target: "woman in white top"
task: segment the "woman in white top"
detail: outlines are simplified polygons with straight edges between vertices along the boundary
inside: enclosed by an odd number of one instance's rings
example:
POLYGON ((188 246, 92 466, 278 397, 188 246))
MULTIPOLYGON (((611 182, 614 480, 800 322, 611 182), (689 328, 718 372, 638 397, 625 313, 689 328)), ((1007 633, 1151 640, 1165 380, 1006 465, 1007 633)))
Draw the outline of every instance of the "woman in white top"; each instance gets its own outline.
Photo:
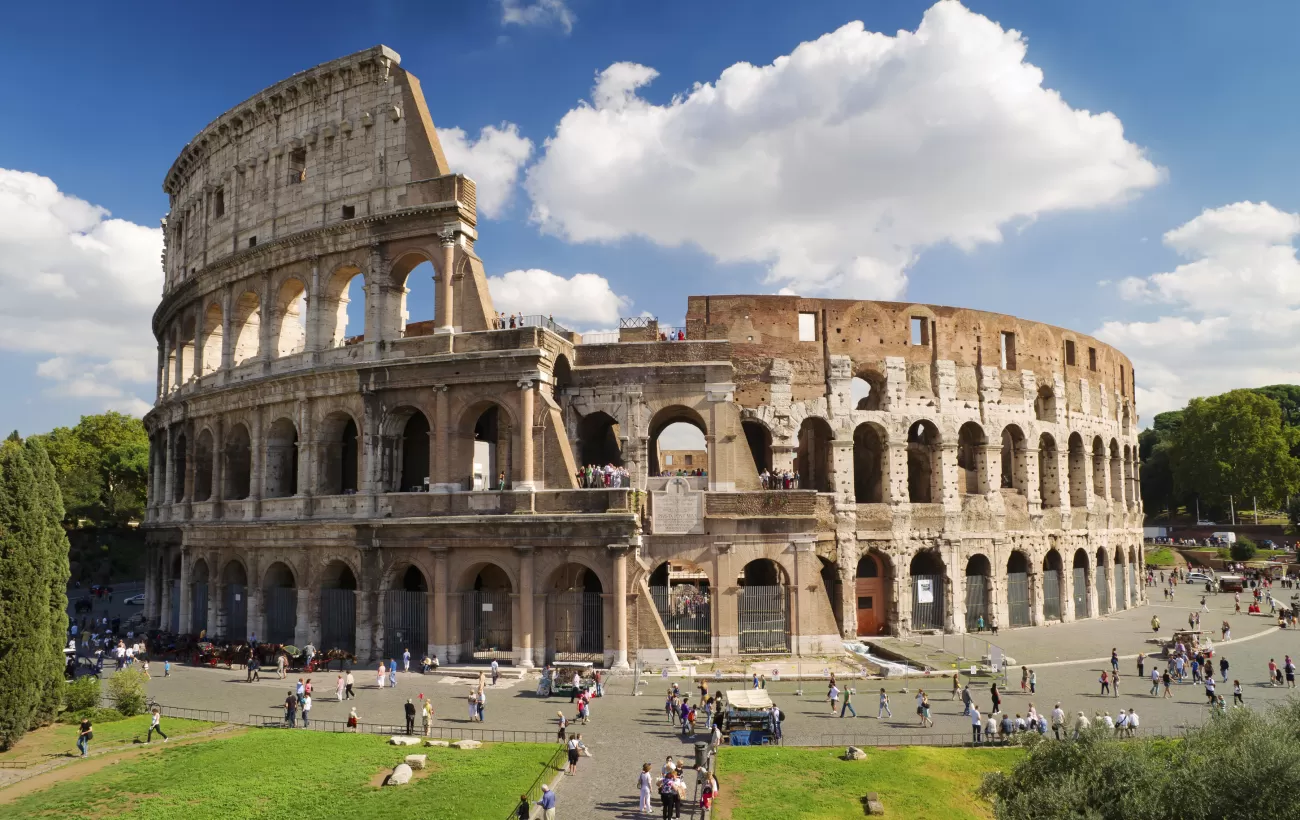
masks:
POLYGON ((651 767, 651 763, 645 763, 638 777, 637 784, 639 795, 639 811, 644 814, 649 814, 651 811, 651 791, 653 784, 653 779, 650 773, 651 767))

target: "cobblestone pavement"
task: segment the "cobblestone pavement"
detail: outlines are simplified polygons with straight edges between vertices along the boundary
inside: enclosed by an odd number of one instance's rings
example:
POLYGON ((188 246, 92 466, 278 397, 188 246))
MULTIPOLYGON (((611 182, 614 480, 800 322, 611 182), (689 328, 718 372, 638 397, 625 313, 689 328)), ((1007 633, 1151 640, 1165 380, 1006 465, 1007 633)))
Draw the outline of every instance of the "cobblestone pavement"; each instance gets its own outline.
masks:
MULTIPOLYGON (((1206 716, 1204 689, 1190 684, 1175 686, 1173 699, 1149 696, 1149 682, 1138 680, 1133 656, 1140 652, 1159 654, 1149 624, 1152 614, 1160 615, 1162 636, 1186 624, 1187 613, 1199 608, 1201 592, 1180 586, 1174 605, 1164 604, 1156 590, 1152 604, 1100 619, 1049 627, 1003 631, 996 639, 1011 657, 1037 671, 1037 693, 1020 692, 1018 673, 1013 671, 1003 707, 1012 714, 1027 712, 1030 703, 1047 713, 1059 700, 1067 714, 1135 708, 1145 728, 1200 723, 1206 716), (1121 696, 1100 696, 1097 680, 1103 669, 1109 671, 1109 650, 1113 645, 1121 654, 1121 696)), ((557 794, 564 818, 616 818, 636 816, 635 780, 641 764, 650 761, 656 773, 668 753, 692 761, 694 742, 675 733, 663 713, 665 681, 652 677, 635 698, 631 677, 611 679, 606 696, 593 702, 591 725, 577 726, 594 757, 581 760, 577 776, 563 778, 557 794)), ((800 743, 830 742, 834 732, 899 738, 922 733, 970 733, 968 718, 961 716, 961 702, 950 700, 950 678, 855 681, 858 719, 830 714, 823 681, 805 681, 803 696, 794 694, 799 684, 788 680, 767 684, 774 701, 787 713, 786 736, 800 743), (920 729, 913 700, 919 687, 932 693, 934 728, 920 729), (894 717, 876 720, 876 694, 882 685, 889 693, 894 717)), ((480 727, 468 720, 465 699, 472 682, 439 676, 399 675, 397 689, 376 689, 373 670, 355 673, 359 697, 350 703, 336 703, 333 696, 336 673, 312 676, 317 691, 313 719, 343 720, 353 702, 364 722, 402 723, 404 699, 423 693, 434 702, 439 727, 480 727)), ((1218 654, 1230 660, 1229 683, 1218 690, 1231 702, 1231 680, 1241 679, 1247 706, 1282 701, 1292 692, 1266 685, 1268 659, 1300 654, 1300 633, 1277 629, 1272 618, 1232 614, 1231 595, 1209 596, 1202 620, 1213 629, 1226 617, 1232 624, 1232 641, 1215 643, 1218 654)), ((252 713, 278 715, 293 680, 277 681, 273 672, 258 683, 244 683, 244 671, 176 666, 170 678, 154 677, 149 694, 171 706, 226 710, 236 717, 252 713)), ((554 732, 556 711, 575 714, 566 698, 537 698, 534 678, 502 682, 488 691, 486 727, 554 732)), ((988 681, 971 684, 980 710, 989 708, 988 681)), ((682 691, 695 692, 689 681, 681 681, 682 691)), ((712 683, 712 691, 738 684, 712 683)), ((1289 589, 1276 593, 1289 600, 1289 589)))

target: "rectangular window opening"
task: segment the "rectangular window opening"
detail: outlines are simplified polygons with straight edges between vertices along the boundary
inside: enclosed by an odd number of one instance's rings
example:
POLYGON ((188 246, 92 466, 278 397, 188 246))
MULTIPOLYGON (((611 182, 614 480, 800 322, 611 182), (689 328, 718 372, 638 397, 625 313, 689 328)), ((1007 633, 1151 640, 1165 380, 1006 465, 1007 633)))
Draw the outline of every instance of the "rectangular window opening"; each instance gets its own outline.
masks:
POLYGON ((1095 348, 1091 347, 1089 349, 1089 369, 1094 372, 1097 371, 1097 353, 1095 348))
POLYGON ((914 316, 910 318, 910 344, 914 346, 928 346, 930 343, 930 324, 927 317, 918 317, 914 316))
POLYGON ((305 181, 306 177, 306 149, 300 148, 291 151, 289 155, 288 166, 289 164, 289 184, 296 184, 305 181))
POLYGON ((248 240, 248 247, 251 248, 257 245, 257 236, 251 236, 248 240))
POLYGON ((858 603, 857 608, 860 610, 868 610, 873 609, 873 596, 863 596, 858 598, 858 603))
POLYGON ((688 454, 684 456, 685 466, 693 466, 693 455, 688 454))
POLYGON ((666 454, 664 458, 666 466, 673 466, 673 456, 670 454, 666 454))
POLYGON ((356 212, 355 206, 351 205, 343 205, 341 210, 342 212, 342 219, 347 220, 355 218, 356 212))
POLYGON ((799 341, 804 342, 817 341, 816 326, 816 313, 798 313, 798 323, 799 341))
POLYGON ((1120 378, 1121 396, 1127 396, 1127 385, 1125 367, 1121 365, 1120 368, 1120 378))
POLYGON ((214 194, 213 206, 214 218, 220 218, 224 216, 225 212, 225 208, 224 189, 218 188, 214 194))
POLYGON ((1013 370, 1017 369, 1016 358, 1015 333, 1004 331, 1000 333, 1001 357, 1001 368, 1007 370, 1013 370))
POLYGON ((1065 351, 1066 365, 1071 366, 1076 366, 1076 353, 1074 340, 1065 340, 1065 351))

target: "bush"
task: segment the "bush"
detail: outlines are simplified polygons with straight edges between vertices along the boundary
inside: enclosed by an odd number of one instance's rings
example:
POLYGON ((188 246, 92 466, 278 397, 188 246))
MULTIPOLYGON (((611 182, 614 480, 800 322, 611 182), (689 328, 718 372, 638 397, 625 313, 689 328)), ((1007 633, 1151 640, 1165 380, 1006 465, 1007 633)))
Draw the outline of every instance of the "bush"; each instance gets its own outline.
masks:
POLYGON ((109 699, 122 715, 129 716, 140 714, 145 711, 146 702, 145 679, 143 673, 138 670, 128 668, 114 673, 108 680, 107 686, 109 699))
POLYGON ((101 708, 97 707, 74 711, 66 711, 59 716, 59 722, 72 725, 77 725, 84 719, 88 717, 96 724, 110 723, 124 720, 128 717, 115 708, 101 708))
POLYGON ((64 710, 71 712, 77 712, 98 707, 100 702, 100 680, 92 676, 84 676, 66 686, 64 696, 64 710))
POLYGON ((1237 541, 1231 545, 1229 550, 1232 560, 1237 561, 1248 561, 1255 558, 1258 550, 1254 542, 1247 538, 1243 537, 1239 537, 1237 541))

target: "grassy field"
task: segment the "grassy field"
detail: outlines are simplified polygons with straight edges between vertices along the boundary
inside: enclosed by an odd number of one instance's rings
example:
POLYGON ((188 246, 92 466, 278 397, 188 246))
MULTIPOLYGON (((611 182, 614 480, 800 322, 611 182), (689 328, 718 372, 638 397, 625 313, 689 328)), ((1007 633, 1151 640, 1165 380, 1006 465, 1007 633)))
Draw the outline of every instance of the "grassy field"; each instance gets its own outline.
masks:
POLYGON ((1145 553, 1145 564, 1149 566, 1162 567, 1168 567, 1173 566, 1176 562, 1174 553, 1169 547, 1161 547, 1154 549, 1148 549, 1145 553))
MULTIPOLYGON (((53 818, 126 817, 153 820, 182 817, 186 820, 243 820, 247 818, 338 818, 435 817, 451 820, 500 820, 506 816, 555 750, 551 745, 517 744, 486 744, 479 750, 393 747, 377 736, 257 729, 187 745, 169 745, 152 753, 128 757, 114 764, 18 799, 0 809, 0 816, 53 818), (428 753, 430 768, 403 787, 379 787, 380 779, 409 753, 428 753)), ((67 770, 75 778, 75 765, 67 770)))
MULTIPOLYGON (((75 746, 80 727, 73 725, 55 725, 28 733, 14 748, 0 754, 0 761, 13 761, 31 764, 56 756, 80 754, 75 746)), ((144 743, 151 719, 146 715, 108 723, 97 723, 93 725, 94 737, 91 743, 92 752, 109 748, 126 748, 137 742, 144 743)), ((169 737, 179 737, 210 729, 214 724, 198 721, 164 718, 160 724, 169 737)), ((159 743, 161 739, 155 735, 153 743, 159 743)))
POLYGON ((976 749, 917 747, 881 750, 867 748, 868 760, 851 762, 838 759, 843 749, 804 749, 784 747, 722 748, 717 759, 720 784, 719 820, 769 820, 774 817, 826 820, 860 820, 864 815, 863 797, 869 792, 878 792, 887 816, 924 820, 959 820, 991 818, 991 808, 974 797, 984 772, 1010 767, 1023 753, 1016 749, 976 749))

